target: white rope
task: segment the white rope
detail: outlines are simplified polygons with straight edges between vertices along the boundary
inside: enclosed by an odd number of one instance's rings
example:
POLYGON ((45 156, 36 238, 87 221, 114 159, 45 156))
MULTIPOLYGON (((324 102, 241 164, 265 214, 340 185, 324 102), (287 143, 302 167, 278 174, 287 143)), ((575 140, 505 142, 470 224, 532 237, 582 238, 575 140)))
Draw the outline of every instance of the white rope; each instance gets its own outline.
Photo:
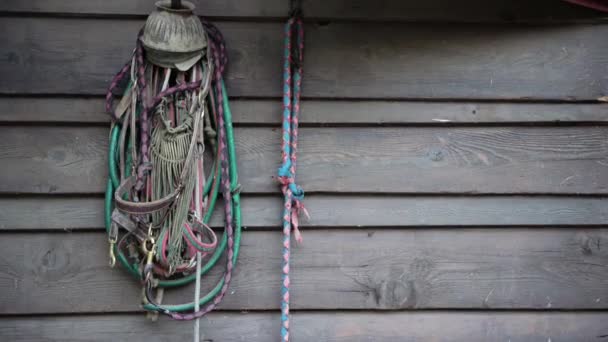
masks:
MULTIPOLYGON (((196 175, 195 198, 195 207, 197 219, 203 221, 202 212, 202 206, 201 199, 202 201, 201 187, 205 184, 203 155, 204 147, 204 138, 200 134, 198 138, 203 142, 199 145, 198 166, 202 172, 203 175, 201 180, 201 172, 197 170, 196 175)), ((201 270, 202 256, 200 251, 197 251, 196 260, 196 272, 195 295, 194 301, 195 303, 195 313, 200 310, 200 302, 201 270)), ((200 316, 194 322, 194 342, 200 342, 200 316)), ((197 70, 196 66, 192 73, 193 82, 196 78, 197 70)), ((194 106, 197 99, 194 95, 192 101, 192 106, 194 106)), ((204 105, 201 109, 201 114, 204 118, 204 105)))
MULTIPOLYGON (((195 295, 194 299, 195 305, 195 312, 200 311, 200 306, 199 299, 200 301, 201 265, 202 259, 200 251, 197 251, 196 260, 196 272, 195 295)), ((202 210, 200 200, 200 189, 201 185, 200 174, 201 173, 197 172, 196 185, 195 194, 196 192, 196 211, 197 219, 202 219, 202 210)), ((194 321, 194 342, 200 342, 200 317, 194 321)), ((200 163, 202 166, 202 157, 200 163)))

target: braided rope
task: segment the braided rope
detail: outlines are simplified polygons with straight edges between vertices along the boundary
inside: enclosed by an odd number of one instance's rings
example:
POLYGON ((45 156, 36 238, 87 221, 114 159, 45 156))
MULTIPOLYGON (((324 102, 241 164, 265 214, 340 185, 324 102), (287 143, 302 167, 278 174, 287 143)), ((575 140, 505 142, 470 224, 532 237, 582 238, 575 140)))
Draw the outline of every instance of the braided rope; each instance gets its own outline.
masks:
POLYGON ((131 68, 131 60, 124 65, 121 69, 113 78, 111 82, 108 90, 106 94, 105 103, 105 111, 109 114, 114 118, 114 114, 112 108, 114 99, 116 95, 114 92, 117 90, 119 84, 124 80, 131 68))
POLYGON ((278 177, 284 197, 283 226, 283 253, 281 303, 281 341, 289 341, 289 327, 290 279, 289 275, 290 267, 291 229, 293 229, 296 240, 301 243, 302 238, 298 228, 298 216, 301 210, 305 212, 302 202, 305 192, 295 183, 296 169, 296 161, 298 130, 298 117, 300 110, 303 40, 303 24, 299 17, 295 16, 290 18, 285 26, 284 75, 283 103, 282 164, 278 172, 278 177), (293 46, 293 34, 296 34, 296 46, 293 46))

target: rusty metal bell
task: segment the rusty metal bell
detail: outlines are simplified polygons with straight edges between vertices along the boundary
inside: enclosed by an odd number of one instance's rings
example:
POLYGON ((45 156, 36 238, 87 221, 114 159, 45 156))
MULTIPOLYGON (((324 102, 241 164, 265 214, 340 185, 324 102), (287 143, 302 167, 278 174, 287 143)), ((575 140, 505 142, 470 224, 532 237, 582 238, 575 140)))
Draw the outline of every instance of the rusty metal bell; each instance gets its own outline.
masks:
POLYGON ((204 55, 207 45, 207 39, 201 20, 193 13, 195 5, 184 0, 179 8, 173 8, 170 0, 156 2, 156 11, 148 16, 141 39, 146 52, 146 58, 152 63, 162 67, 171 68, 177 68, 181 70, 187 70, 193 65, 204 55))

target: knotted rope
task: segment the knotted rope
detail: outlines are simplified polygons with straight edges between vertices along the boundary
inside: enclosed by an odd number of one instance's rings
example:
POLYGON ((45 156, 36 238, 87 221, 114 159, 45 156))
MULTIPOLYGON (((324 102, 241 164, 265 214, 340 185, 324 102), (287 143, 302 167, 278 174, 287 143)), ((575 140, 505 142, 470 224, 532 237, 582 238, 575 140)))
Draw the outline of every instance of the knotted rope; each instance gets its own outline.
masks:
POLYGON ((304 37, 303 24, 298 11, 292 11, 292 15, 285 26, 284 72, 282 142, 282 164, 278 171, 278 177, 284 197, 283 224, 283 253, 281 303, 281 341, 289 341, 289 327, 290 279, 289 275, 290 269, 290 258, 291 230, 293 229, 296 240, 301 243, 302 239, 298 226, 298 217, 301 211, 307 214, 302 202, 305 192, 295 183, 296 171, 296 161, 298 130, 298 117, 300 110, 300 103, 304 37), (295 45, 293 40, 295 35, 295 45))

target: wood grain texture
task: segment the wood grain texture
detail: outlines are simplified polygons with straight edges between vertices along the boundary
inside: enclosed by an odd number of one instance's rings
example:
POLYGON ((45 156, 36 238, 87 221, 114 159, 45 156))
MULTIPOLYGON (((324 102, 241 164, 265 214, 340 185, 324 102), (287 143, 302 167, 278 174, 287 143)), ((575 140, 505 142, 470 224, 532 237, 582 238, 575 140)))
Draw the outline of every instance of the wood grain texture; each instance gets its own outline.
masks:
MULTIPOLYGON (((302 128, 300 132, 298 171, 298 181, 308 192, 431 193, 501 193, 510 194, 533 193, 560 194, 608 194, 608 126, 578 127, 412 127, 302 128)), ((0 170, 0 193, 100 193, 105 191, 108 129, 104 127, 52 127, 2 126, 0 130, 0 160, 4 166, 0 170)), ((280 162, 280 130, 268 127, 242 127, 235 130, 237 150, 239 158, 239 176, 245 192, 269 193, 278 192, 278 185, 273 179, 280 162)))
MULTIPOLYGON (((0 64, 0 72, 6 75, 0 83, 0 93, 15 93, 105 94, 111 80, 115 74, 129 59, 135 45, 137 34, 144 22, 143 20, 100 20, 69 18, 3 18, 0 29, 10 29, 11 34, 0 34, 0 39, 6 48, 5 62, 0 64), (14 78, 8 76, 12 71, 14 78)), ((238 96, 247 95, 241 90, 248 89, 255 91, 252 96, 272 94, 278 95, 280 86, 280 67, 282 34, 281 23, 220 23, 219 27, 227 40, 231 61, 227 80, 231 95, 238 96)))
POLYGON ((516 22, 561 21, 605 18, 605 15, 567 4, 549 0, 543 0, 531 2, 524 0, 493 0, 489 1, 479 0, 450 1, 434 0, 421 2, 413 0, 381 0, 377 1, 359 0, 340 0, 326 1, 304 0, 304 13, 315 17, 328 18, 366 20, 379 20, 436 21, 463 22, 516 22))
POLYGON ((0 99, 0 122, 5 123, 15 122, 28 123, 107 123, 109 126, 110 118, 105 112, 104 105, 105 101, 99 97, 84 98, 74 97, 4 97, 0 99))
MULTIPOLYGON (((555 123, 592 122, 602 123, 608 121, 608 104, 539 104, 521 103, 441 102, 387 101, 326 101, 304 100, 301 106, 302 113, 298 121, 302 124, 417 124, 431 125, 452 124, 478 124, 499 123, 505 125, 512 123, 555 123)), ((281 107, 278 102, 270 101, 232 101, 235 122, 255 124, 262 123, 280 123, 281 113, 281 107)))
MULTIPOLYGON (((413 98, 434 99, 504 99, 595 100, 605 95, 608 86, 608 41, 595 38, 608 35, 608 25, 518 25, 467 25, 351 23, 336 23, 327 25, 308 24, 303 91, 304 97, 407 99, 413 98)), ((130 56, 139 27, 143 24, 141 20, 96 20, 73 18, 4 18, 0 24, 0 37, 4 50, 4 63, 0 63, 0 93, 9 94, 66 94, 99 95, 104 93, 112 77, 130 56)), ((218 25, 226 37, 231 61, 227 79, 231 96, 264 97, 280 96, 281 73, 280 66, 282 40, 280 23, 223 22, 218 25)))
MULTIPOLYGON (((294 341, 338 342, 343 341, 357 342, 372 341, 386 342, 399 341, 407 342, 424 341, 442 342, 461 341, 479 342, 496 341, 526 342, 533 341, 600 341, 608 332, 605 323, 608 319, 608 314, 599 312, 569 313, 434 312, 412 313, 380 313, 358 312, 349 313, 321 312, 294 312, 292 316, 291 335, 294 341)), ((80 341, 106 341, 110 336, 112 340, 143 342, 152 340, 160 342, 185 341, 191 339, 191 325, 186 322, 178 322, 162 319, 153 324, 140 315, 92 315, 87 316, 37 317, 12 317, 0 318, 0 334, 11 341, 19 342, 80 341)), ((276 339, 278 314, 272 313, 239 313, 217 312, 206 316, 201 322, 205 342, 216 341, 271 341, 276 339)))
MULTIPOLYGON (((608 199, 603 197, 499 196, 412 196, 347 196, 314 195, 306 197, 306 206, 312 217, 302 221, 301 226, 305 228, 364 227, 422 227, 445 226, 561 226, 608 225, 608 199)), ((0 230, 74 230, 89 229, 102 230, 104 225, 103 214, 103 199, 96 197, 84 197, 68 198, 48 196, 29 198, 0 198, 0 230)), ((249 229, 260 228, 279 228, 281 213, 281 201, 279 197, 244 195, 242 201, 243 225, 249 229)), ((223 227, 223 214, 218 209, 212 218, 211 225, 215 227, 223 227)))
POLYGON ((0 159, 4 160, 0 178, 4 179, 0 187, 9 192, 40 192, 45 193, 62 192, 61 188, 71 188, 75 191, 88 192, 94 189, 98 192, 103 189, 106 181, 108 140, 108 129, 100 127, 74 127, 70 128, 50 127, 1 127, 0 131, 5 133, 0 140, 0 159))
MULTIPOLYGON (((608 195, 608 106, 589 102, 608 95, 608 40, 606 16, 555 0, 464 0, 459 2, 398 0, 303 0, 307 17, 303 125, 336 127, 307 127, 300 132, 299 181, 308 193, 306 203, 313 219, 303 222, 305 243, 294 247, 292 269, 293 336, 296 341, 598 341, 608 337, 608 248, 608 203, 604 195, 608 195), (362 310, 350 312, 297 310, 362 310), (521 21, 532 25, 503 25, 521 21), (381 123, 404 127, 378 127, 381 123)), ((78 1, 74 0, 29 0, 0 3, 0 76, 0 223, 0 339, 13 341, 188 340, 192 327, 162 319, 157 326, 130 312, 139 311, 140 285, 120 270, 109 270, 102 214, 108 132, 101 98, 110 80, 132 51, 135 36, 154 2, 139 0, 78 1)), ((202 320, 207 341, 269 341, 277 337, 281 235, 278 228, 280 201, 273 177, 279 162, 281 73, 282 27, 288 0, 194 0, 200 12, 215 18, 227 39, 231 60, 227 80, 234 113, 243 195, 244 236, 239 264, 223 310, 202 320)), ((167 293, 165 302, 177 303, 191 300, 193 286, 167 293)), ((204 279, 203 289, 209 289, 220 276, 221 266, 204 279)), ((217 212, 211 225, 222 225, 217 212)))
MULTIPOLYGON (((461 124, 562 123, 578 123, 582 122, 603 124, 608 121, 608 104, 532 103, 434 102, 400 101, 334 101, 304 100, 301 105, 302 111, 299 121, 301 125, 340 124, 372 125, 383 124, 422 124, 426 125, 461 124)), ((0 97, 0 123, 109 123, 109 116, 104 113, 104 100, 100 98, 56 97, 0 97)), ((281 121, 282 107, 280 100, 256 100, 234 99, 230 101, 234 124, 263 125, 279 125, 281 121)))
MULTIPOLYGON (((600 13, 564 3, 550 0, 537 0, 533 2, 525 0, 463 0, 456 3, 439 0, 429 0, 422 2, 411 0, 384 0, 373 2, 362 0, 332 0, 326 1, 304 0, 303 9, 306 18, 327 19, 434 21, 493 22, 534 21, 557 21, 602 18, 600 13)), ((25 0, 12 3, 8 2, 0 2, 0 11, 26 13, 49 13, 97 15, 146 15, 154 9, 153 2, 142 0, 109 0, 102 2, 70 0, 25 0)), ((277 0, 251 0, 247 1, 229 0, 192 0, 197 9, 196 13, 208 16, 231 17, 253 17, 270 18, 285 17, 289 11, 288 2, 277 0)))
MULTIPOLYGON (((454 229, 398 230, 312 230, 304 232, 304 243, 292 249, 292 309, 301 309, 608 309, 608 275, 606 267, 608 261, 608 229, 553 229, 545 227, 524 229, 454 229)), ((138 282, 118 269, 111 270, 107 265, 107 239, 104 233, 22 234, 5 234, 0 241, 0 288, 3 294, 0 298, 0 314, 13 314, 99 312, 137 311, 141 294, 138 282)), ((239 262, 230 290, 220 308, 231 310, 255 310, 278 309, 281 255, 281 232, 244 232, 239 262)), ((188 302, 192 297, 192 286, 181 290, 165 292, 165 303, 188 302)), ((203 282, 203 287, 208 290, 220 276, 215 268, 203 282)))
MULTIPOLYGON (((28 0, 13 4, 7 3, 0 4, 0 11, 24 13, 48 13, 94 15, 146 15, 155 10, 154 1, 138 0, 109 0, 102 2, 62 0, 28 0)), ((191 3, 195 4, 197 14, 216 17, 269 17, 273 18, 286 17, 289 10, 289 3, 281 0, 250 0, 246 1, 232 0, 192 0, 191 3)))

